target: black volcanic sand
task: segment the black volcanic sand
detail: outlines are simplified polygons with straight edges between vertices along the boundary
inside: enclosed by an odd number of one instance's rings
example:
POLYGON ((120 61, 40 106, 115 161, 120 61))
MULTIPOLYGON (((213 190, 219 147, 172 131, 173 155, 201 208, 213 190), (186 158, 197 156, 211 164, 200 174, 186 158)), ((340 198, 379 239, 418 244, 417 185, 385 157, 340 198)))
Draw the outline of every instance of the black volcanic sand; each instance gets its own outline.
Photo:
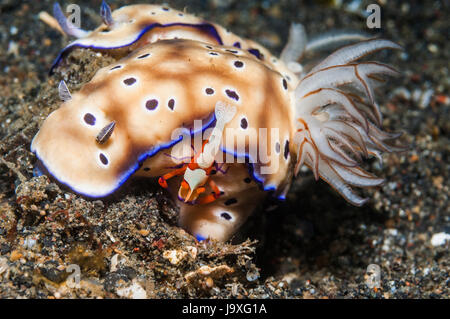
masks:
MULTIPOLYGON (((51 77, 46 74, 53 59, 68 40, 38 19, 39 11, 51 12, 53 1, 22 2, 3 0, 0 6, 0 298, 108 298, 129 297, 172 298, 176 297, 265 298, 448 298, 450 279, 449 243, 439 239, 449 235, 449 82, 449 7, 438 1, 422 1, 420 5, 406 1, 382 1, 382 28, 376 33, 403 45, 405 52, 380 52, 376 59, 395 65, 403 74, 380 89, 380 105, 385 116, 384 125, 388 131, 404 130, 403 141, 411 148, 407 153, 384 155, 383 165, 368 160, 367 168, 387 180, 383 187, 362 191, 372 199, 362 208, 352 207, 322 181, 315 182, 310 173, 301 174, 284 203, 267 202, 246 224, 230 243, 200 243, 176 226, 177 208, 154 182, 146 180, 131 181, 111 199, 90 201, 59 187, 45 176, 32 177, 36 157, 29 151, 31 140, 47 115, 59 106, 57 84, 63 78, 73 92, 92 77, 97 69, 115 60, 111 57, 86 50, 77 50, 67 58, 68 62, 51 77), (381 288, 368 288, 366 269, 369 264, 377 264, 381 270, 381 288), (71 286, 67 270, 72 263, 80 266, 81 281, 79 288, 71 286)), ((167 1, 173 8, 184 8, 209 20, 218 22, 240 35, 254 39, 279 54, 286 39, 290 21, 304 23, 310 35, 334 29, 368 30, 360 10, 350 10, 346 3, 338 7, 331 1, 267 1, 179 1, 167 1)), ((101 1, 75 1, 82 6, 82 27, 91 28, 99 23, 98 9, 101 1)), ((120 1, 114 8, 132 1, 120 1)))

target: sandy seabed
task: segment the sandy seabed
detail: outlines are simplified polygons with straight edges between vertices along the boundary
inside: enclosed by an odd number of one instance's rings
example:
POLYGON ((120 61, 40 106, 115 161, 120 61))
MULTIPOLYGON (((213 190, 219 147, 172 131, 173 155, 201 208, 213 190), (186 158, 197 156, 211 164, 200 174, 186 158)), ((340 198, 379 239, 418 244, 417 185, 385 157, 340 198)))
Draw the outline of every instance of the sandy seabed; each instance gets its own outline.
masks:
MULTIPOLYGON (((443 1, 424 1, 412 4, 408 1, 382 1, 382 28, 375 33, 403 45, 405 52, 387 52, 378 54, 378 60, 394 65, 403 75, 381 88, 381 106, 384 116, 384 127, 389 131, 403 130, 410 151, 386 155, 382 166, 370 160, 366 167, 387 181, 382 187, 363 191, 371 200, 362 208, 351 207, 324 182, 315 182, 308 172, 297 178, 284 203, 267 202, 229 243, 200 243, 176 225, 177 213, 176 206, 157 185, 150 181, 138 180, 129 183, 111 199, 90 201, 60 187, 45 176, 33 177, 33 168, 37 158, 30 152, 30 142, 47 115, 59 106, 57 85, 62 78, 74 92, 101 67, 111 63, 114 58, 79 49, 68 56, 68 62, 50 78, 47 73, 54 58, 68 40, 39 20, 38 12, 51 12, 53 1, 15 1, 1 0, 0 6, 0 298, 110 298, 127 297, 172 298, 197 297, 212 298, 448 298, 450 281, 449 241, 444 239, 450 237, 449 204, 449 44, 446 38, 449 28, 449 6, 443 1), (375 289, 367 287, 367 268, 371 263, 381 268, 380 288, 375 289), (82 275, 79 288, 69 285, 67 268, 72 264, 79 265, 82 275), (165 258, 171 250, 180 258, 165 258)), ((165 1, 174 8, 187 10, 223 25, 239 35, 256 40, 278 54, 286 40, 290 21, 302 22, 310 35, 335 29, 368 30, 361 12, 370 3, 363 0, 355 11, 345 1, 338 7, 331 1, 224 1, 165 1)), ((99 23, 98 9, 89 1, 76 1, 82 7, 83 27, 92 28, 99 23)), ((131 1, 110 2, 114 9, 131 1)))

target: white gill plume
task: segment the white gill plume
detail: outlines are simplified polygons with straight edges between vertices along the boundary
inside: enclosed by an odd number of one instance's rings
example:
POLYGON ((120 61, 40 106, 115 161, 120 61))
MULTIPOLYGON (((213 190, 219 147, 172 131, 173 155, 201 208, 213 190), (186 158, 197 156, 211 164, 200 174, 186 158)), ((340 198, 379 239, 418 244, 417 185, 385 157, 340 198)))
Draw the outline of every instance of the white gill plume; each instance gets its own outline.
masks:
POLYGON ((381 152, 401 151, 401 148, 388 145, 385 141, 399 137, 401 134, 386 133, 379 128, 382 120, 381 113, 378 105, 375 101, 373 87, 382 80, 380 76, 385 75, 393 76, 399 74, 396 70, 387 65, 375 62, 357 62, 361 57, 382 49, 402 49, 396 44, 387 40, 374 39, 347 46, 336 51, 326 58, 301 79, 295 91, 296 104, 297 132, 295 138, 295 142, 298 149, 298 155, 295 173, 297 174, 301 166, 305 164, 313 170, 316 179, 320 177, 332 186, 351 203, 360 206, 367 200, 359 197, 350 186, 365 187, 380 185, 383 180, 361 169, 359 164, 363 157, 374 156, 381 159, 381 152))

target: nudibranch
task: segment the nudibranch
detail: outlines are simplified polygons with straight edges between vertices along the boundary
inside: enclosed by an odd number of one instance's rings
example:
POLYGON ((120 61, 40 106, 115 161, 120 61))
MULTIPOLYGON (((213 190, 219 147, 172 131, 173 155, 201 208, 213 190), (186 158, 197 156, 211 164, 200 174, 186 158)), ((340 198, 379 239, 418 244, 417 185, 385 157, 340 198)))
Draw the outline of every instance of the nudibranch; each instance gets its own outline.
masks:
POLYGON ((358 34, 331 34, 307 42, 304 28, 299 24, 292 24, 288 42, 279 59, 257 43, 234 35, 220 26, 165 6, 149 5, 132 5, 112 11, 104 1, 101 8, 103 25, 90 32, 75 28, 66 21, 59 6, 55 5, 54 15, 65 32, 78 38, 63 50, 52 68, 71 50, 78 47, 109 51, 121 59, 97 72, 90 82, 72 95, 63 81, 59 87, 62 106, 50 114, 32 141, 31 148, 48 173, 77 193, 94 198, 109 196, 132 176, 155 178, 173 197, 180 208, 179 225, 200 239, 210 238, 225 241, 240 227, 268 193, 280 199, 284 199, 294 177, 304 165, 310 168, 316 178, 325 180, 353 205, 361 205, 367 200, 356 194, 352 187, 368 187, 380 185, 384 181, 359 167, 363 158, 374 156, 381 160, 382 153, 403 150, 390 144, 401 134, 384 132, 381 128, 382 116, 373 90, 384 81, 383 76, 395 76, 398 72, 388 65, 360 60, 371 53, 384 49, 402 49, 396 43, 381 39, 368 39, 358 34), (306 52, 332 44, 363 39, 363 41, 340 48, 305 73, 298 61, 306 52))
MULTIPOLYGON (((191 225, 195 215, 200 222, 200 215, 203 210, 203 225, 213 217, 229 225, 221 232, 205 226, 185 226, 200 238, 212 237, 225 240, 245 219, 240 213, 249 214, 257 203, 253 200, 260 194, 246 199, 242 198, 262 189, 271 190, 280 196, 287 191, 288 181, 286 177, 292 175, 291 154, 294 110, 291 105, 293 94, 282 75, 262 64, 249 53, 241 49, 230 52, 229 47, 215 46, 193 40, 162 40, 141 48, 114 64, 100 70, 79 92, 71 94, 63 82, 60 86, 60 94, 64 102, 60 108, 50 114, 33 140, 31 148, 52 176, 78 193, 92 197, 103 197, 115 191, 133 174, 151 177, 163 177, 182 163, 186 155, 172 150, 183 139, 194 138, 196 134, 204 134, 209 143, 201 143, 200 147, 207 156, 206 148, 211 150, 213 161, 205 156, 196 159, 195 163, 209 170, 210 177, 220 191, 214 202, 180 201, 182 225, 191 225), (259 144, 268 145, 263 161, 253 157, 250 171, 245 163, 252 154, 245 151, 254 148, 259 144), (230 141, 241 140, 244 136, 243 148, 226 148, 227 143, 221 143, 222 138, 230 141), (233 160, 237 164, 217 163, 215 152, 233 160), (256 139, 244 137, 254 132, 256 139), (202 120, 196 129, 194 120, 202 120), (265 128, 265 134, 259 134, 259 128, 265 128), (194 208, 197 213, 184 213, 194 208), (254 89, 263 86, 264 90, 254 89), (277 168, 266 174, 273 167, 277 168)), ((171 178, 167 189, 174 190, 177 197, 183 192, 176 187, 170 187, 171 178)), ((186 177, 186 170, 178 178, 186 177)), ((210 192, 208 183, 206 192, 210 192)))
MULTIPOLYGON (((236 49, 241 49, 251 54, 262 62, 284 74, 289 78, 293 78, 291 71, 284 63, 278 63, 278 59, 273 56, 267 49, 254 41, 241 38, 218 24, 206 21, 191 14, 174 9, 168 6, 146 4, 128 5, 112 11, 107 3, 103 1, 101 6, 100 13, 103 23, 96 29, 92 31, 83 30, 72 25, 65 17, 59 4, 55 3, 53 13, 62 30, 67 34, 77 38, 63 49, 54 62, 50 72, 57 66, 67 53, 77 48, 87 48, 100 51, 107 51, 117 57, 123 57, 129 53, 147 44, 156 42, 160 40, 177 39, 186 39, 199 41, 215 45, 229 46, 232 54, 236 49)), ((300 25, 294 25, 295 35, 304 30, 300 25)), ((293 63, 299 56, 293 56, 292 51, 284 57, 291 58, 293 63)))
POLYGON ((376 62, 356 62, 363 56, 381 49, 400 49, 398 45, 386 40, 375 39, 347 46, 336 51, 299 79, 297 87, 289 86, 282 74, 262 63, 249 52, 237 48, 232 52, 225 46, 181 40, 163 40, 144 46, 108 67, 103 68, 78 92, 71 94, 63 82, 60 86, 61 107, 49 115, 32 142, 31 148, 50 174, 76 192, 91 197, 103 197, 115 191, 132 175, 154 177, 177 198, 180 208, 180 225, 200 239, 207 238, 226 240, 235 232, 264 197, 266 190, 283 199, 294 176, 303 164, 311 168, 316 177, 328 182, 352 204, 361 205, 365 201, 352 190, 351 186, 363 187, 379 185, 384 181, 359 168, 360 158, 397 150, 385 142, 398 136, 380 130, 381 114, 374 98, 373 86, 382 81, 381 75, 397 75, 392 67, 376 62), (195 140, 199 135, 201 144, 195 146, 195 140))

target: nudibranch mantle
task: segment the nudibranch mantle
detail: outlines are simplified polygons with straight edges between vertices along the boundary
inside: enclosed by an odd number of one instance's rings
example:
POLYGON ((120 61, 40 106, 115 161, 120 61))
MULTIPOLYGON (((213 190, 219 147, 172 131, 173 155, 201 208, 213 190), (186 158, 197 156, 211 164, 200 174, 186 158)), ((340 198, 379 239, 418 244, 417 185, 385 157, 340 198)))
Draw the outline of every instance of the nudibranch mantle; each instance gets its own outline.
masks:
MULTIPOLYGON (((76 48, 89 48, 95 50, 103 50, 112 51, 115 56, 123 56, 136 49, 150 43, 154 43, 160 40, 179 39, 195 40, 216 45, 228 46, 232 54, 236 48, 248 52, 254 57, 292 80, 296 78, 292 71, 287 68, 285 64, 275 57, 264 47, 252 40, 242 38, 215 23, 206 21, 194 15, 162 5, 142 4, 130 5, 119 8, 111 12, 105 1, 101 7, 109 9, 102 11, 103 23, 96 29, 92 31, 82 31, 76 40, 67 45, 58 56, 52 66, 51 73, 67 53, 76 48)), ((55 4, 55 16, 63 17, 59 4, 55 4)))

